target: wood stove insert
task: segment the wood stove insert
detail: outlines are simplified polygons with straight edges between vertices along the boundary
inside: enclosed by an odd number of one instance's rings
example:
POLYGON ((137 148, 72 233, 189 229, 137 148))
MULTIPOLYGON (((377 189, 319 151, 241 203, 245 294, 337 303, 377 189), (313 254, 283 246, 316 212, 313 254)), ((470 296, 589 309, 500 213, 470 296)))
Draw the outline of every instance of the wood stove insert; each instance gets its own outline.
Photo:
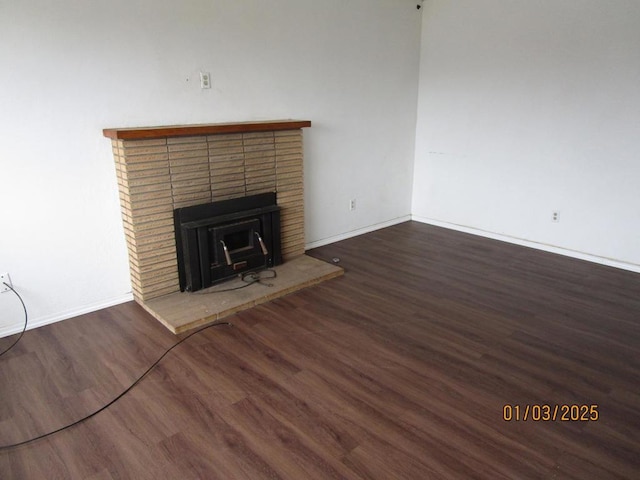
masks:
POLYGON ((174 209, 174 218, 180 290, 191 292, 199 290, 248 271, 271 267, 282 263, 280 240, 280 208, 276 203, 276 193, 265 193, 233 199, 174 209))

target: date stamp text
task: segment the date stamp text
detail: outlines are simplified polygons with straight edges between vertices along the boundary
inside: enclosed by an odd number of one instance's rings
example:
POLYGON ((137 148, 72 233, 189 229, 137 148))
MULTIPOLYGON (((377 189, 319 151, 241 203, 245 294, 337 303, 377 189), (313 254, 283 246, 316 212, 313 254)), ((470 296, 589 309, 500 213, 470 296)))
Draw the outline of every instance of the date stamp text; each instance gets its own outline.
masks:
POLYGON ((515 421, 553 421, 574 422, 578 421, 585 422, 599 420, 598 404, 557 404, 553 405, 545 404, 527 404, 523 405, 515 404, 505 404, 503 408, 503 420, 508 422, 515 421))

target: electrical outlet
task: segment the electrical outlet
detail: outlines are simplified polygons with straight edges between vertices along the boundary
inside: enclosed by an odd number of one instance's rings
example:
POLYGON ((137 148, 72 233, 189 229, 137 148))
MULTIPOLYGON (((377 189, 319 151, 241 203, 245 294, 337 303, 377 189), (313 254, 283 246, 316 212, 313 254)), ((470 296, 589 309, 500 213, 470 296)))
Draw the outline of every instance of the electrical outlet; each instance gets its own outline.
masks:
POLYGON ((200 83, 201 89, 211 89, 210 73, 208 72, 200 72, 200 83))
POLYGON ((353 197, 350 201, 349 206, 349 210, 352 211, 356 210, 356 199, 354 198, 353 197))
POLYGON ((11 280, 8 273, 1 273, 0 276, 0 293, 2 293, 10 291, 10 287, 9 289, 5 284, 5 283, 12 287, 12 285, 11 280))
POLYGON ((552 222, 557 223, 560 221, 560 212, 558 211, 553 211, 552 214, 552 219, 551 217, 552 222))

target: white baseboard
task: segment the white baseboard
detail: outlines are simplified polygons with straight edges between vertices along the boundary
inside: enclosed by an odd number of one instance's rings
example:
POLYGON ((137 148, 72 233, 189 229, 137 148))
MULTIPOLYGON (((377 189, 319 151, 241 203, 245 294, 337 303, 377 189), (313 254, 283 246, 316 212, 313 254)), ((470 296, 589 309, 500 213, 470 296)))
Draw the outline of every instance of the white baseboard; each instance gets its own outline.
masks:
MULTIPOLYGON (((78 316, 96 311, 133 300, 133 294, 127 294, 91 304, 75 309, 70 310, 56 314, 28 320, 27 330, 29 330, 78 316)), ((15 324, 0 328, 0 338, 22 332, 24 325, 24 318, 15 324)))
MULTIPOLYGON (((635 264, 545 244, 455 224, 413 215, 407 215, 387 221, 308 243, 304 248, 312 249, 364 234, 411 220, 497 240, 592 262, 634 272, 640 273, 640 265, 635 264)), ((132 292, 124 295, 49 316, 29 320, 27 328, 29 330, 113 306, 133 300, 132 292)), ((22 332, 23 324, 22 320, 10 326, 0 327, 0 338, 22 332)))
POLYGON ((308 243, 305 246, 306 249, 311 249, 319 247, 357 236, 394 225, 406 222, 411 220, 411 215, 399 217, 388 221, 372 225, 344 233, 308 243))
POLYGON ((450 223, 428 218, 413 215, 412 220, 423 223, 450 229, 497 240, 566 256, 591 262, 634 272, 640 273, 640 265, 578 251, 532 241, 465 226, 450 223))

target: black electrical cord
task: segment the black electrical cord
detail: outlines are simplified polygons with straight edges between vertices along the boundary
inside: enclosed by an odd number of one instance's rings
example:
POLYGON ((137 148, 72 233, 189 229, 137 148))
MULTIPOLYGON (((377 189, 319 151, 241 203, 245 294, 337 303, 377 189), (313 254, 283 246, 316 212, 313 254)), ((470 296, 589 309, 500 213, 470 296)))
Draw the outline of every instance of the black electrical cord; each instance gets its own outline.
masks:
POLYGON ((137 385, 152 369, 154 369, 163 358, 176 347, 191 337, 209 328, 220 326, 234 326, 229 322, 218 322, 201 328, 191 333, 177 342, 167 350, 140 376, 128 387, 121 393, 109 402, 95 411, 70 424, 64 426, 52 431, 14 444, 0 446, 0 451, 10 449, 30 443, 50 436, 75 426, 91 418, 109 407, 121 398, 137 385))
POLYGON ((18 293, 12 286, 5 282, 2 283, 13 292, 17 296, 21 303, 24 311, 24 324, 23 328, 21 332, 15 341, 10 346, 0 353, 0 357, 6 353, 14 347, 20 340, 24 334, 27 328, 28 320, 28 316, 26 307, 24 301, 18 293))
POLYGON ((272 269, 266 269, 259 271, 248 271, 241 274, 241 279, 245 284, 235 287, 218 290, 204 290, 194 293, 198 295, 204 295, 234 291, 248 287, 256 283, 260 283, 267 286, 273 286, 272 284, 262 282, 266 279, 272 279, 277 277, 277 272, 272 269), (263 272, 269 273, 269 276, 262 276, 263 272))

